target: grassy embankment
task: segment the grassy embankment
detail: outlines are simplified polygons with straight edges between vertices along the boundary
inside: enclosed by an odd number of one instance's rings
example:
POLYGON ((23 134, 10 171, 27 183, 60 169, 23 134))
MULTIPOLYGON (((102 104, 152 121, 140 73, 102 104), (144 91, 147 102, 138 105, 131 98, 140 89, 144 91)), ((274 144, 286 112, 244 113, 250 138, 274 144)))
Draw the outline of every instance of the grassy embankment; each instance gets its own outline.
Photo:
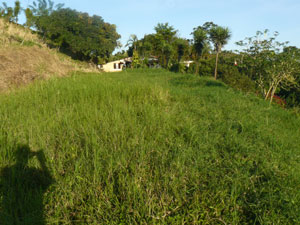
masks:
POLYGON ((206 78, 175 74, 158 70, 137 71, 98 75, 82 74, 33 84, 23 90, 0 96, 0 167, 3 175, 10 173, 11 177, 2 176, 2 202, 0 210, 2 218, 1 224, 11 224, 26 215, 19 224, 36 224, 32 221, 40 220, 38 224, 218 224, 300 224, 300 118, 276 106, 272 106, 254 96, 246 96, 227 87, 222 83, 206 78), (25 149, 33 152, 42 151, 29 159, 28 164, 33 168, 20 170, 27 162, 25 149))
POLYGON ((74 71, 83 71, 96 72, 96 69, 83 62, 76 61, 54 49, 49 49, 47 45, 42 41, 38 35, 20 25, 17 25, 13 23, 9 23, 0 18, 0 92, 6 92, 11 89, 30 83, 35 80, 48 79, 54 76, 65 76, 74 71))

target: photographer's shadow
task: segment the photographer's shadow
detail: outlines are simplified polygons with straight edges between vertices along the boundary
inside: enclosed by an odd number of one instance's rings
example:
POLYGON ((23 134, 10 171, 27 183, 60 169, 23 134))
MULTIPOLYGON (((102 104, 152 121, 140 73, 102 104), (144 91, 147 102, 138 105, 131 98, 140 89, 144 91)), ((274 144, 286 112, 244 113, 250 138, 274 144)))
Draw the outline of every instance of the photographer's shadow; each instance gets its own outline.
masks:
POLYGON ((21 145, 17 147, 15 154, 16 160, 16 164, 10 167, 6 167, 1 170, 0 177, 0 198, 2 195, 0 210, 0 224, 6 225, 41 225, 45 224, 44 218, 43 195, 44 193, 53 181, 53 180, 46 166, 46 160, 43 151, 34 152, 30 150, 29 146, 25 145, 21 145), (30 159, 33 160, 38 160, 39 164, 39 168, 29 167, 28 164, 30 159))

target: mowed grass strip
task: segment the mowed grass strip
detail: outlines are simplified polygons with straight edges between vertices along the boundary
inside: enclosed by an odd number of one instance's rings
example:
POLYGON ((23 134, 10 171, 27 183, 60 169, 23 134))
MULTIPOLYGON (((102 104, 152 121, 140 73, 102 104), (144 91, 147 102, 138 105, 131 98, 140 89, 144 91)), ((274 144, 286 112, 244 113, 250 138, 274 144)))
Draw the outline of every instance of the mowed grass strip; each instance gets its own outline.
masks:
MULTIPOLYGON (((51 176, 52 182, 48 188, 40 191, 43 201, 32 209, 33 213, 26 213, 29 206, 24 199, 28 199, 31 192, 27 190, 19 194, 22 198, 19 205, 6 200, 7 194, 3 193, 6 178, 2 175, 1 210, 2 220, 0 224, 10 224, 17 219, 10 217, 17 206, 19 221, 33 221, 39 210, 41 219, 46 224, 296 224, 300 223, 300 118, 277 106, 272 106, 255 96, 245 95, 209 78, 202 78, 191 75, 181 75, 159 70, 134 70, 112 74, 77 74, 67 78, 54 79, 46 82, 40 82, 14 93, 0 96, 0 168, 12 168, 17 162, 18 146, 27 145, 33 153, 42 150, 45 155, 45 162, 51 176), (11 212, 3 207, 12 206, 11 212)), ((31 157, 27 166, 41 170, 41 166, 36 157, 31 157)), ((30 201, 37 202, 42 200, 31 196, 30 201)))

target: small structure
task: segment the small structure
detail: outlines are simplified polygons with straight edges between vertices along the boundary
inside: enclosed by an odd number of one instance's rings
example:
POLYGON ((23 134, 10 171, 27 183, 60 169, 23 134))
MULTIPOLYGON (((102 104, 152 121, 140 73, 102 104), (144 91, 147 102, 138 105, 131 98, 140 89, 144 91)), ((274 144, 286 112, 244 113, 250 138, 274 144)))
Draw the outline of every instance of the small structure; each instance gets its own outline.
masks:
POLYGON ((107 63, 102 65, 100 65, 97 67, 105 72, 117 72, 122 71, 124 67, 128 67, 128 65, 130 65, 132 61, 130 57, 127 58, 110 62, 107 63))

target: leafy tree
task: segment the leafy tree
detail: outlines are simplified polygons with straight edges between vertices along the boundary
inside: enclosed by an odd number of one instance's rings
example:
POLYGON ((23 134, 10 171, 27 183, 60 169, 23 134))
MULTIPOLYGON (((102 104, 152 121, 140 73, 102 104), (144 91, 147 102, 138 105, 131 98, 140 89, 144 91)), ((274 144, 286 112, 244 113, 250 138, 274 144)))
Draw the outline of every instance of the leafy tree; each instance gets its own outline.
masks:
POLYGON ((34 17, 32 11, 31 12, 30 8, 27 8, 23 11, 25 12, 26 20, 25 24, 24 24, 27 28, 31 28, 34 24, 34 17))
POLYGON ((174 43, 177 32, 174 28, 167 23, 158 23, 158 25, 154 28, 156 32, 154 40, 154 49, 157 55, 159 56, 161 64, 166 68, 169 66, 169 62, 175 51, 174 47, 174 43))
POLYGON ((174 27, 169 25, 168 23, 158 23, 158 25, 154 28, 156 32, 156 35, 159 36, 168 43, 171 43, 176 35, 178 31, 174 29, 174 27))
POLYGON ((169 44, 170 43, 163 42, 163 46, 162 51, 164 58, 165 62, 164 60, 165 64, 164 63, 165 68, 169 68, 170 65, 169 64, 171 59, 174 54, 175 50, 173 45, 169 44))
POLYGON ((137 51, 133 51, 132 62, 131 66, 133 67, 131 68, 139 68, 141 66, 141 62, 137 51))
POLYGON ((296 52, 291 48, 286 48, 287 42, 281 43, 275 40, 279 34, 276 31, 271 37, 267 38, 269 34, 268 30, 263 31, 265 32, 258 31, 254 37, 246 38, 245 41, 241 41, 236 44, 246 47, 241 53, 243 59, 241 62, 250 74, 250 77, 255 80, 263 95, 266 100, 269 99, 271 103, 274 96, 278 89, 286 89, 297 84, 296 76, 299 69, 299 64, 298 57, 296 57, 296 52))
POLYGON ((49 0, 36 0, 38 1, 33 1, 33 5, 30 5, 32 12, 36 17, 45 16, 49 16, 53 11, 61 9, 64 7, 64 4, 60 3, 55 5, 55 4, 53 1, 49 0))
POLYGON ((177 61, 179 64, 182 58, 183 57, 189 53, 189 44, 188 40, 181 38, 176 38, 175 43, 176 52, 177 56, 177 61))
POLYGON ((1 3, 3 4, 3 7, 1 9, 1 14, 4 19, 9 22, 12 22, 14 18, 14 12, 13 8, 8 6, 5 2, 1 3))
POLYGON ((38 1, 33 1, 32 5, 29 6, 34 16, 33 18, 34 20, 32 21, 37 30, 45 36, 46 36, 47 26, 47 17, 49 16, 56 10, 62 9, 64 6, 65 5, 60 3, 55 5, 55 4, 53 1, 49 0, 36 0, 38 1))
POLYGON ((21 7, 20 1, 16 0, 18 1, 15 1, 15 6, 13 10, 13 14, 14 20, 17 24, 18 22, 18 17, 21 12, 22 8, 21 7))
POLYGON ((66 9, 55 10, 49 16, 43 16, 43 19, 39 21, 43 30, 39 31, 50 40, 52 45, 56 46, 66 53, 77 59, 84 60, 91 60, 97 63, 99 57, 108 59, 113 51, 119 44, 118 40, 120 36, 116 31, 116 26, 105 22, 103 20, 100 16, 90 16, 86 13, 77 12, 76 10, 66 9))
POLYGON ((214 45, 216 54, 216 58, 215 69, 214 78, 217 79, 217 78, 218 58, 223 46, 226 45, 231 36, 231 33, 227 27, 215 26, 211 26, 211 27, 208 32, 209 34, 210 39, 214 45))
POLYGON ((138 51, 140 55, 140 56, 144 57, 153 55, 157 54, 154 52, 155 46, 155 35, 153 34, 147 34, 149 35, 145 35, 139 42, 140 43, 139 46, 138 51))

